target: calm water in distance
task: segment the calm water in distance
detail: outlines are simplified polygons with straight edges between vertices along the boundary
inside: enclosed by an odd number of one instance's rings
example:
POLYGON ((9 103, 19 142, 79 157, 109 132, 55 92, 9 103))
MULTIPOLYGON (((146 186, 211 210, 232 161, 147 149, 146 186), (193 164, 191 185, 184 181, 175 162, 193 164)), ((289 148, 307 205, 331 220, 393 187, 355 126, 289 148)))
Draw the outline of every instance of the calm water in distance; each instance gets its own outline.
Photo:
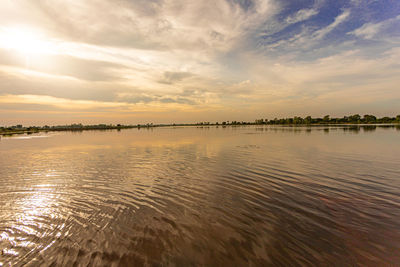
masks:
POLYGON ((0 142, 0 265, 112 266, 162 265, 167 266, 312 266, 400 266, 400 127, 375 128, 371 127, 320 127, 306 128, 247 126, 249 127, 203 128, 192 127, 141 129, 117 131, 64 132, 2 138, 0 142))

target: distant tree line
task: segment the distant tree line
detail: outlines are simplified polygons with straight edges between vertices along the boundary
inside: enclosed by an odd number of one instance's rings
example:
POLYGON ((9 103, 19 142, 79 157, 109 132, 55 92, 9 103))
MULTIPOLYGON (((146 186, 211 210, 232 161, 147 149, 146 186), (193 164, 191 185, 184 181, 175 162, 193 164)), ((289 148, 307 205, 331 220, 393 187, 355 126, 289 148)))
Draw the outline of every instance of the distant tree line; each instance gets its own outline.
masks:
POLYGON ((13 134, 28 133, 28 134, 40 132, 53 131, 73 131, 96 130, 118 129, 135 128, 139 126, 126 125, 116 124, 118 125, 106 124, 88 125, 84 125, 80 123, 77 124, 50 126, 47 125, 43 126, 27 126, 27 127, 20 125, 11 126, 7 127, 0 127, 0 134, 13 134))
POLYGON ((356 115, 345 116, 341 118, 333 118, 328 115, 321 118, 313 118, 310 116, 304 117, 297 116, 286 118, 263 119, 257 119, 253 122, 235 121, 226 121, 213 123, 207 122, 200 122, 196 123, 197 126, 218 125, 259 125, 263 124, 272 125, 300 125, 323 124, 371 124, 394 123, 400 123, 400 114, 395 117, 384 117, 378 118, 373 115, 367 115, 361 116, 358 114, 354 114, 356 115))
POLYGON ((270 120, 266 119, 258 119, 253 122, 237 121, 226 121, 213 123, 209 122, 201 122, 190 124, 178 124, 174 123, 170 124, 156 124, 150 123, 133 125, 109 124, 84 125, 80 123, 76 124, 53 126, 32 126, 26 127, 22 125, 18 125, 6 127, 0 127, 0 134, 13 134, 28 133, 28 134, 46 131, 73 131, 96 130, 104 130, 138 128, 147 128, 171 126, 210 126, 245 125, 300 125, 347 124, 365 124, 400 123, 400 115, 393 117, 384 117, 378 118, 373 115, 367 115, 361 116, 358 114, 346 116, 340 118, 332 118, 328 115, 321 118, 312 118, 310 115, 304 118, 297 116, 290 118, 275 118, 270 120))
POLYGON ((254 124, 263 124, 277 125, 295 124, 293 125, 303 124, 307 125, 308 124, 369 124, 392 123, 400 123, 400 114, 395 117, 384 117, 378 118, 373 115, 367 115, 361 116, 358 114, 354 115, 346 116, 339 118, 333 118, 328 115, 321 118, 312 118, 310 115, 304 118, 297 116, 290 118, 280 118, 282 119, 274 118, 273 120, 263 119, 256 120, 254 124))

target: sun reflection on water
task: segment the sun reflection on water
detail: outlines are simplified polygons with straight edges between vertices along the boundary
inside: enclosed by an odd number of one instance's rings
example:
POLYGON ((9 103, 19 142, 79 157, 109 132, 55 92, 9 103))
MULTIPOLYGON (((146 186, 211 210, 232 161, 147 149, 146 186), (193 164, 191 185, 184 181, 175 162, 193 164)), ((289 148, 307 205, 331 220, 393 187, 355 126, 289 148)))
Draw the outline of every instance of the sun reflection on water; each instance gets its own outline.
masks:
MULTIPOLYGON (((58 208, 57 201, 57 195, 55 191, 56 185, 48 183, 36 185, 14 193, 17 196, 13 206, 13 214, 9 214, 7 220, 7 227, 2 229, 0 233, 0 242, 1 254, 7 259, 15 258, 21 255, 39 252, 43 252, 53 245, 55 241, 44 242, 47 236, 60 237, 64 224, 58 224, 53 220, 57 219, 59 213, 56 209, 58 208)), ((58 175, 51 172, 40 175, 43 177, 53 177, 58 175)))

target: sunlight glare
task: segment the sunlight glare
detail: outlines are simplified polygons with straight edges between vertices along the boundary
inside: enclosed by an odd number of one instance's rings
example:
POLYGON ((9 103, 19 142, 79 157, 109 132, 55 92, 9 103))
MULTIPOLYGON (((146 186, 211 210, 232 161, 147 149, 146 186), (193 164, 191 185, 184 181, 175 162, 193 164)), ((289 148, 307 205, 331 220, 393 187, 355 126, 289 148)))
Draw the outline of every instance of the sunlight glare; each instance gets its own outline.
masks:
POLYGON ((32 29, 19 27, 13 28, 7 28, 0 30, 0 46, 6 49, 11 50, 24 54, 49 54, 56 53, 56 44, 46 39, 44 35, 40 32, 36 30, 32 29))

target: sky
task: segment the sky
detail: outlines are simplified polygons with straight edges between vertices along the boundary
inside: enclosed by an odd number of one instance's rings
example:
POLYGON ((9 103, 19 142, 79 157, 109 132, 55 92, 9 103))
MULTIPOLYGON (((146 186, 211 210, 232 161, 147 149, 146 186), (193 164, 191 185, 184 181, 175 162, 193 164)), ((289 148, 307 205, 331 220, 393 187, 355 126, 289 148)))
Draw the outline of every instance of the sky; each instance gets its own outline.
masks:
POLYGON ((271 119, 279 117, 363 114, 374 114, 380 116, 400 114, 400 0, 205 0, 201 1, 173 0, 0 0, 0 125, 48 125, 72 123, 96 124, 101 123, 185 123, 205 121, 215 122, 228 120, 249 121, 259 118, 271 119))

